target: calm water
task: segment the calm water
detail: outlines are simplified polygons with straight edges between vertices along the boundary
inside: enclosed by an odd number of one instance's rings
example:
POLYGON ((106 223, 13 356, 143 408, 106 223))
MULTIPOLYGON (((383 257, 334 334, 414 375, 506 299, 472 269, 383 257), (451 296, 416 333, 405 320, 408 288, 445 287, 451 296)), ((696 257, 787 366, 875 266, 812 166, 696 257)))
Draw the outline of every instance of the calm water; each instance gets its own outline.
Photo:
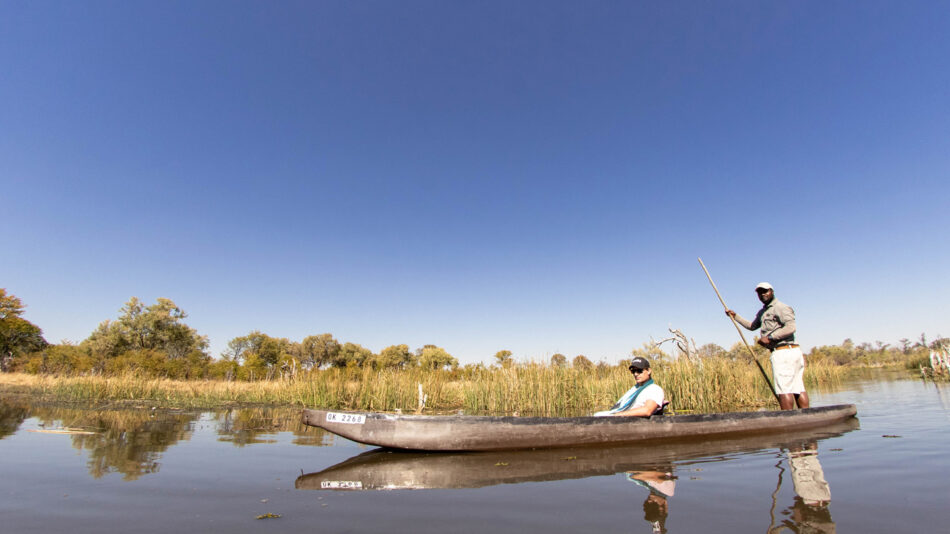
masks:
POLYGON ((482 532, 770 532, 880 532, 947 531, 950 516, 950 386, 908 380, 860 382, 834 393, 812 392, 813 404, 857 403, 860 421, 817 432, 658 446, 527 452, 429 455, 381 452, 299 425, 294 411, 258 410, 205 413, 63 409, 0 402, 0 532, 198 531, 203 532, 482 532), (275 519, 255 519, 266 513, 281 515, 275 519))

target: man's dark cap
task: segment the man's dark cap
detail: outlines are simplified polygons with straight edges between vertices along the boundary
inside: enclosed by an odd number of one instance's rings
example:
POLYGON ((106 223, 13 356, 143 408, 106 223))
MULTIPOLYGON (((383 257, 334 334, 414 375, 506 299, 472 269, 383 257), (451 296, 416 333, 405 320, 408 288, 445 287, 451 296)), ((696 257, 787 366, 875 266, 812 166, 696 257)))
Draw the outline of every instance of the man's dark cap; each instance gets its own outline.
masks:
POLYGON ((649 369, 650 365, 649 361, 644 358, 640 357, 635 357, 631 362, 629 366, 630 369, 649 369))

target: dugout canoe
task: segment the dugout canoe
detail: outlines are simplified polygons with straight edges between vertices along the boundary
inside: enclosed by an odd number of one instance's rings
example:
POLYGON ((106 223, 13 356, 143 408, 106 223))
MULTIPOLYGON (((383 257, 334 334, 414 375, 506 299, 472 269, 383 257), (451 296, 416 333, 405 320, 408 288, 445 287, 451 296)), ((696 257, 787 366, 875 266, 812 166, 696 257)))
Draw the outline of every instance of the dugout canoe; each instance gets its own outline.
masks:
POLYGON ((619 473, 691 471, 689 466, 728 459, 765 450, 810 451, 817 456, 820 442, 843 435, 859 428, 858 419, 852 418, 820 428, 752 435, 711 437, 662 443, 646 442, 615 446, 472 452, 415 452, 376 448, 319 471, 302 475, 295 480, 295 489, 342 491, 365 490, 446 489, 477 488, 497 485, 577 479, 612 475, 619 473))
POLYGON ((855 417, 858 409, 852 404, 795 410, 744 412, 666 416, 640 417, 522 417, 504 416, 418 415, 331 411, 306 408, 302 414, 302 424, 320 428, 359 443, 395 449, 430 451, 483 451, 575 447, 631 443, 654 440, 675 440, 711 436, 755 434, 817 428, 855 417))

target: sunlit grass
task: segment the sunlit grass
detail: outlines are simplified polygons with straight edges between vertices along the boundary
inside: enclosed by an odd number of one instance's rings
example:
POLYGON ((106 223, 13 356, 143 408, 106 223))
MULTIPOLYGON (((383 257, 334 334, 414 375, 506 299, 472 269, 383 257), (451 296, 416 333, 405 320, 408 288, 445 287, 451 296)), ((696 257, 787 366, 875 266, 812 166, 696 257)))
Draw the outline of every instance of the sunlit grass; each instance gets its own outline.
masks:
MULTIPOLYGON (((129 403, 166 407, 205 408, 239 405, 256 405, 312 407, 346 410, 416 412, 419 407, 419 384, 426 397, 424 413, 508 414, 564 416, 589 414, 610 407, 635 381, 625 367, 603 366, 591 369, 561 368, 534 362, 506 367, 472 368, 453 371, 414 368, 405 370, 335 369, 298 374, 296 378, 253 382, 212 380, 186 381, 143 377, 132 374, 113 377, 36 375, 16 373, 0 374, 0 388, 52 401, 102 404, 129 403)), ((670 362, 658 362, 654 367, 654 379, 664 388, 675 412, 707 412, 774 407, 774 400, 759 371, 752 362, 710 358, 697 363, 682 359, 670 362)), ((839 384, 846 370, 839 366, 819 363, 806 367, 805 379, 808 389, 831 387, 839 384)))

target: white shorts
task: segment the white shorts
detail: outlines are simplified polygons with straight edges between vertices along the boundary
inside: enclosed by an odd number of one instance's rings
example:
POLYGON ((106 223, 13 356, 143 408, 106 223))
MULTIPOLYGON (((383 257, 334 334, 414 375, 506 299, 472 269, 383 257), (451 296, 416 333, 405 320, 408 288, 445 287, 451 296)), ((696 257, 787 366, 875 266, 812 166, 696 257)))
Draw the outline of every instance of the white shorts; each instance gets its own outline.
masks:
POLYGON ((775 389, 777 394, 797 394, 804 393, 805 389, 803 381, 803 375, 805 364, 803 355, 800 347, 791 347, 793 348, 778 349, 771 352, 771 362, 773 373, 773 380, 775 389))

